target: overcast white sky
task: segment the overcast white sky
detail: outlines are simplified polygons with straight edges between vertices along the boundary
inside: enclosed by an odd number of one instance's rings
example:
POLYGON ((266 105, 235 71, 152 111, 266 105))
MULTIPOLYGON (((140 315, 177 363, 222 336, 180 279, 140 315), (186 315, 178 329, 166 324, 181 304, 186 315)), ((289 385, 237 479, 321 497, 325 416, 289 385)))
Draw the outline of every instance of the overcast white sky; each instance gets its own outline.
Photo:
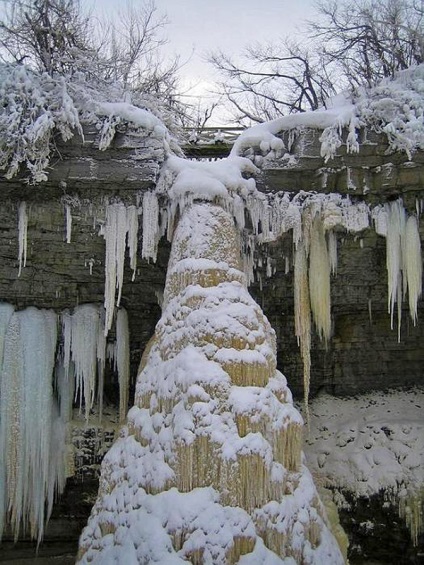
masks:
MULTIPOLYGON (((190 84, 196 84, 195 93, 207 90, 209 81, 213 80, 211 67, 204 61, 206 52, 218 49, 231 54, 240 53, 245 46, 256 41, 263 42, 291 34, 296 34, 296 29, 301 26, 303 20, 312 15, 314 0, 155 0, 158 12, 167 14, 170 23, 166 28, 166 34, 169 40, 167 48, 170 54, 180 55, 183 61, 192 58, 182 70, 183 75, 190 84)), ((122 4, 116 0, 92 0, 97 8, 111 10, 122 4)), ((132 0, 135 6, 143 0, 132 0)))

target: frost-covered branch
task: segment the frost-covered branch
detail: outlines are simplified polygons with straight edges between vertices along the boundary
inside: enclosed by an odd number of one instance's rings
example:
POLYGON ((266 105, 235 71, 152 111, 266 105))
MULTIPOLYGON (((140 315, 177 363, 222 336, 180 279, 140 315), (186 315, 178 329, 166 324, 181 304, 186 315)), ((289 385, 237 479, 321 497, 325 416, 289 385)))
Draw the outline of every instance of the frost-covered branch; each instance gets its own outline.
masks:
POLYGON ((125 101, 125 92, 117 85, 102 85, 102 91, 94 87, 83 76, 53 77, 46 73, 37 73, 24 65, 0 65, 0 170, 5 171, 5 176, 9 179, 16 175, 22 166, 29 170, 29 182, 33 184, 47 180, 49 163, 55 139, 58 135, 66 142, 76 133, 83 134, 82 122, 97 123, 100 133, 100 149, 106 149, 114 137, 116 125, 120 123, 131 123, 133 127, 145 130, 146 135, 151 135, 163 141, 164 147, 168 149, 168 131, 161 118, 171 121, 168 113, 161 106, 160 102, 155 102, 152 98, 145 101, 140 97, 140 107, 125 101))

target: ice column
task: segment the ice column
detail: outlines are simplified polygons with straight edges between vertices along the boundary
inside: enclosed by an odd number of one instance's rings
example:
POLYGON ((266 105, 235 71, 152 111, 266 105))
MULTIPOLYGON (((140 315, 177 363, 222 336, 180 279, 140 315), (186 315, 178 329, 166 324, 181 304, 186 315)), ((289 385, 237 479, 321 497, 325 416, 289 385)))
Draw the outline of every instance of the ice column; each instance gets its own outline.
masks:
POLYGON ((249 295, 241 267, 239 235, 231 215, 212 203, 195 203, 185 207, 175 230, 165 288, 163 312, 146 354, 144 367, 137 380, 135 402, 119 438, 104 459, 98 497, 87 526, 81 535, 78 562, 173 563, 275 563, 281 559, 296 563, 342 565, 344 559, 330 530, 310 474, 301 461, 302 419, 293 406, 285 377, 276 370, 275 334, 260 308, 249 295))

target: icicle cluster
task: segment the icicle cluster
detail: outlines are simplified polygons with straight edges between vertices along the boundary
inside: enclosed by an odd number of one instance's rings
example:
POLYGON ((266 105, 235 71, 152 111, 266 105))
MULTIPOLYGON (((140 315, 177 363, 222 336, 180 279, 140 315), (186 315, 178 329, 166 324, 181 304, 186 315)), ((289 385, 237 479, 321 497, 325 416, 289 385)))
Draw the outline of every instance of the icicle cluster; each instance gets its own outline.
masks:
POLYGON ((30 308, 16 313, 11 305, 0 303, 0 451, 2 455, 0 459, 0 536, 6 523, 10 523, 16 539, 22 526, 25 530, 29 527, 30 534, 40 542, 43 535, 44 525, 51 512, 55 494, 64 488, 66 465, 65 424, 69 414, 64 412, 64 405, 58 405, 53 393, 52 377, 55 365, 57 336, 57 317, 53 311, 30 308))
POLYGON ((302 436, 300 415, 293 407, 285 378, 276 370, 275 335, 263 313, 247 292, 245 278, 241 270, 239 236, 229 213, 212 203, 197 203, 184 209, 175 230, 164 295, 164 310, 145 358, 144 368, 138 377, 135 405, 129 412, 127 425, 103 461, 99 495, 88 524, 81 537, 79 563, 115 561, 129 563, 165 562, 180 563, 233 563, 298 562, 343 564, 343 557, 326 523, 325 514, 309 473, 302 464, 301 451, 302 436))
MULTIPOLYGON (((40 542, 43 536, 45 524, 50 516, 55 495, 64 489, 66 477, 73 473, 73 454, 70 444, 68 424, 71 420, 74 395, 85 408, 87 419, 95 398, 97 374, 99 378, 98 392, 100 419, 103 393, 103 375, 106 358, 106 339, 104 333, 104 308, 88 304, 76 307, 72 315, 68 310, 62 313, 62 336, 58 335, 58 317, 53 311, 31 308, 16 313, 10 304, 0 303, 0 454, 0 538, 6 524, 10 525, 17 539, 21 526, 40 542), (61 343, 60 355, 56 355, 57 343, 61 343)), ((115 353, 120 390, 120 415, 124 418, 128 404, 129 366, 129 341, 128 318, 125 309, 120 309, 117 318, 115 353)))
MULTIPOLYGON (((98 365, 104 369, 106 340, 99 336, 104 336, 104 322, 103 309, 89 303, 75 308, 73 314, 65 311, 62 315, 62 323, 64 339, 63 354, 65 375, 69 375, 71 361, 74 365, 76 383, 75 392, 77 399, 79 396, 80 409, 84 403, 86 419, 88 418, 95 399, 98 365)), ((101 391, 100 396, 103 396, 101 391)))
POLYGON ((403 206, 402 200, 399 199, 386 205, 375 213, 376 228, 381 234, 386 236, 386 263, 388 279, 388 308, 391 319, 391 326, 393 330, 395 306, 397 305, 398 339, 400 341, 401 332, 402 302, 408 292, 409 311, 414 324, 417 320, 417 303, 422 293, 422 265, 421 246, 418 222, 415 216, 408 216, 403 206))
POLYGON ((106 336, 112 326, 116 298, 116 307, 120 305, 124 272, 125 251, 128 244, 130 255, 130 262, 134 277, 136 268, 138 221, 138 212, 135 206, 126 207, 123 202, 107 205, 106 212, 106 217, 103 235, 106 243, 105 262, 105 295, 104 304, 106 315, 104 331, 106 336))
MULTIPOLYGON (((105 311, 103 307, 90 304, 76 306, 72 314, 68 311, 62 312, 63 352, 63 365, 66 379, 71 370, 75 376, 75 399, 79 399, 80 411, 84 405, 86 419, 88 419, 97 396, 100 420, 102 415, 104 375, 107 353, 107 343, 104 329, 105 321, 105 311)), ((129 339, 128 316, 125 309, 121 308, 118 311, 116 326, 116 339, 111 360, 115 359, 118 376, 120 392, 120 414, 122 420, 125 416, 128 405, 129 370, 129 339)))

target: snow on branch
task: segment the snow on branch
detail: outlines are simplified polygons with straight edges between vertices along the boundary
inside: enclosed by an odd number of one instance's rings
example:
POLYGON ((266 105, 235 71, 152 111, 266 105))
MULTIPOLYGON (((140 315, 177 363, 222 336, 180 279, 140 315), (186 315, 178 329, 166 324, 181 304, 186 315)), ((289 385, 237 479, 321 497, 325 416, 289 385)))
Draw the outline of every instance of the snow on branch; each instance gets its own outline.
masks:
POLYGON ((152 111, 152 105, 149 101, 148 109, 138 107, 124 100, 126 96, 122 89, 114 85, 103 84, 102 91, 87 82, 84 78, 76 74, 71 77, 52 77, 46 73, 39 73, 21 65, 0 65, 0 170, 4 170, 6 179, 14 177, 23 166, 30 172, 28 180, 29 184, 35 184, 48 180, 48 168, 56 135, 67 141, 76 133, 83 136, 82 123, 95 123, 100 132, 99 149, 104 150, 109 146, 115 135, 116 125, 129 122, 135 129, 145 130, 148 134, 162 141, 166 150, 169 150, 169 132, 162 122, 159 101, 155 112, 152 111))
POLYGON ((418 149, 424 149, 424 63, 396 74, 395 79, 384 79, 377 87, 360 89, 350 97, 340 94, 328 100, 325 108, 321 108, 314 111, 288 115, 271 121, 256 125, 244 131, 233 146, 232 155, 252 155, 252 149, 258 148, 264 156, 272 158, 279 157, 285 152, 284 142, 279 136, 282 132, 303 129, 312 129, 321 130, 321 156, 327 161, 335 156, 337 150, 342 144, 342 132, 345 127, 348 131, 346 146, 348 152, 358 152, 359 148, 356 132, 359 127, 368 127, 377 132, 386 134, 391 151, 405 151, 409 158, 418 149))

